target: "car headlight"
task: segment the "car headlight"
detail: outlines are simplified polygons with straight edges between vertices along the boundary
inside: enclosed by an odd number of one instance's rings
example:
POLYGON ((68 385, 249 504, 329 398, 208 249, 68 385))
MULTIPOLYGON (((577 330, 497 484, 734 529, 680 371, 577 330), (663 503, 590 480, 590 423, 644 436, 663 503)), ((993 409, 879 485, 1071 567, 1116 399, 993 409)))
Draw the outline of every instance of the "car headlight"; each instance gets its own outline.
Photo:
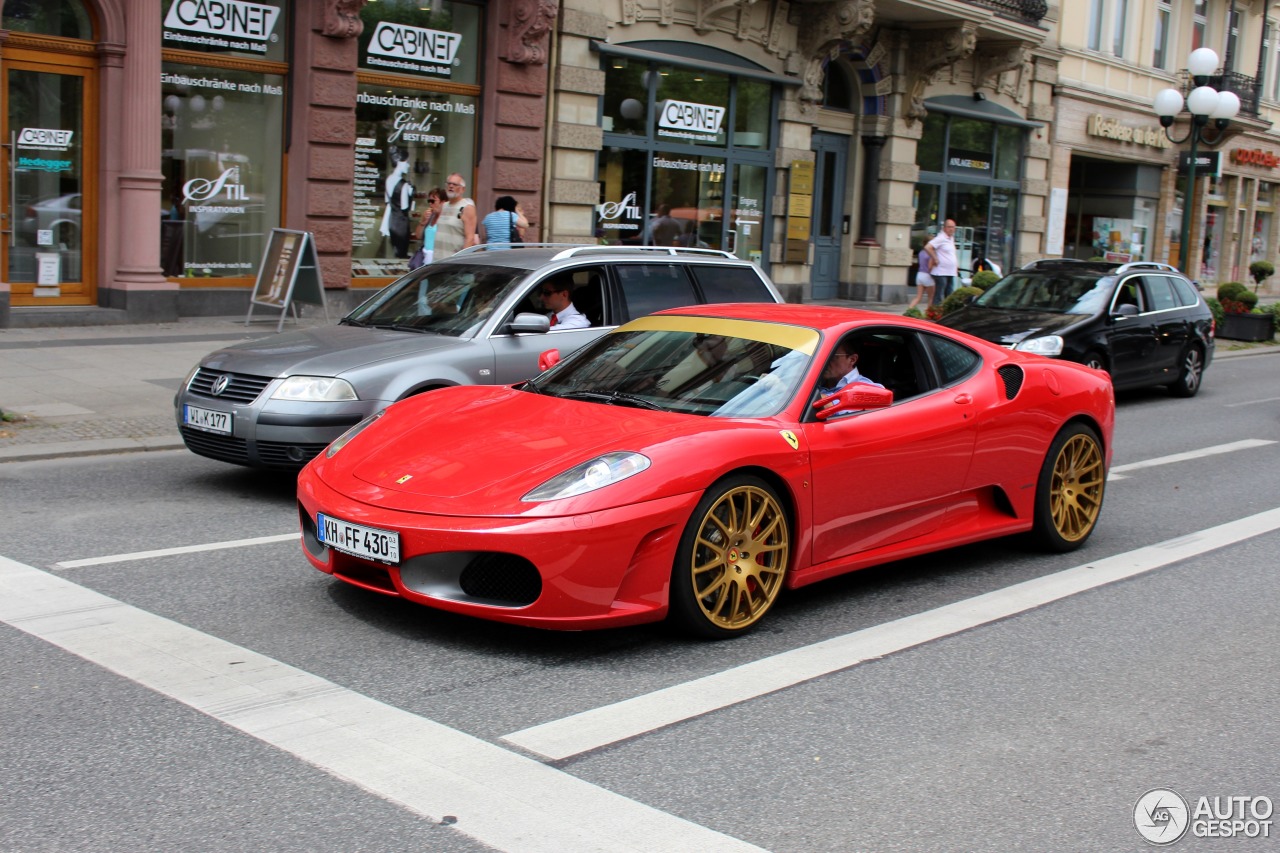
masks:
POLYGON ((288 377, 271 396, 272 399, 292 401, 321 402, 353 401, 359 399, 350 383, 345 380, 333 377, 311 376, 300 375, 288 377))
POLYGON ((1061 355, 1064 345, 1063 337, 1056 335, 1043 336, 1027 338, 1017 344, 1014 348, 1020 351, 1037 354, 1044 356, 1055 357, 1061 355))
POLYGON ((525 495, 522 500, 528 502, 556 500, 580 495, 618 482, 646 470, 651 464, 648 458, 638 453, 630 452, 611 452, 580 464, 558 475, 525 495))
POLYGON ((386 411, 384 410, 366 418, 350 428, 331 443, 325 451, 326 458, 331 458, 362 431, 374 423, 386 411))

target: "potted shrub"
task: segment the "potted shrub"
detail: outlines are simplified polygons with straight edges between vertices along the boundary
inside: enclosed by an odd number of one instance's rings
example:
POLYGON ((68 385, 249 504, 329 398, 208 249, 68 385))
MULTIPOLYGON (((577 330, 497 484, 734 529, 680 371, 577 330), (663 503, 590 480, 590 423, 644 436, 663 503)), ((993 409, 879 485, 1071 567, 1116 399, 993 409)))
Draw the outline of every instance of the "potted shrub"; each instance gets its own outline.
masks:
POLYGON ((1249 272, 1255 283, 1254 293, 1256 293, 1262 282, 1267 278, 1274 274, 1275 270, 1274 265, 1270 262, 1263 260, 1251 262, 1249 268, 1249 272))
POLYGON ((984 291, 1001 279, 996 273, 990 270, 982 270, 974 274, 970 282, 969 286, 984 291))
POLYGON ((1273 339, 1275 331, 1275 318, 1271 313, 1254 312, 1258 299, 1258 295, 1239 282, 1228 282, 1219 286, 1217 298, 1223 312, 1222 321, 1217 331, 1217 337, 1228 340, 1247 341, 1265 341, 1273 339))

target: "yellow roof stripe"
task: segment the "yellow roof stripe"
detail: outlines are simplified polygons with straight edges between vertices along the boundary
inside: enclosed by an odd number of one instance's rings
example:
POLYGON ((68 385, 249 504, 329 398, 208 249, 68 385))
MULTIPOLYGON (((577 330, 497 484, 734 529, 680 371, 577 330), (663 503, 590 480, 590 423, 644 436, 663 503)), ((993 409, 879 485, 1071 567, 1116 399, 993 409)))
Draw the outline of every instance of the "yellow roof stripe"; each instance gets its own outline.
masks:
POLYGON ((675 331, 699 334, 709 334, 753 340, 786 347, 812 356, 816 350, 819 340, 819 334, 815 329, 776 323, 721 318, 682 316, 647 316, 632 321, 618 328, 617 332, 642 331, 675 331))

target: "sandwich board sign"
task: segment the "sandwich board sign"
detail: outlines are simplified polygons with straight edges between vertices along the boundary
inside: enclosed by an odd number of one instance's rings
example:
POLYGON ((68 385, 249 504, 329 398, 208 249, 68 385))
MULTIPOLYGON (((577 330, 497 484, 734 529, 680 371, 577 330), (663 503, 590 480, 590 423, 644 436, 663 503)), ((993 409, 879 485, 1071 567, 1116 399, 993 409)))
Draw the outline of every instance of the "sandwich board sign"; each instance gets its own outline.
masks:
POLYGON ((263 258, 251 297, 246 323, 250 323, 255 305, 277 308, 281 312, 277 330, 281 330, 285 317, 292 307, 297 318, 296 304, 302 303, 322 306, 328 319, 323 286, 313 236, 310 232, 273 228, 263 258))

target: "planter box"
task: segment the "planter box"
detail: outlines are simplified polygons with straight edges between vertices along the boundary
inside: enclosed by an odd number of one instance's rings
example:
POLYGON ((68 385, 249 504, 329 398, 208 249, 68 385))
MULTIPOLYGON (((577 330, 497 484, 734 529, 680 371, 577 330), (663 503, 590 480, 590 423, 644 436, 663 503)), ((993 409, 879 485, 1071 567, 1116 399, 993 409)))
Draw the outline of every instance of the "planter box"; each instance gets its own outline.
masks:
POLYGON ((1233 314, 1229 313, 1224 315, 1223 321, 1217 330, 1216 337, 1223 339, 1254 342, 1272 340, 1274 336, 1275 322, 1272 314, 1233 314))

